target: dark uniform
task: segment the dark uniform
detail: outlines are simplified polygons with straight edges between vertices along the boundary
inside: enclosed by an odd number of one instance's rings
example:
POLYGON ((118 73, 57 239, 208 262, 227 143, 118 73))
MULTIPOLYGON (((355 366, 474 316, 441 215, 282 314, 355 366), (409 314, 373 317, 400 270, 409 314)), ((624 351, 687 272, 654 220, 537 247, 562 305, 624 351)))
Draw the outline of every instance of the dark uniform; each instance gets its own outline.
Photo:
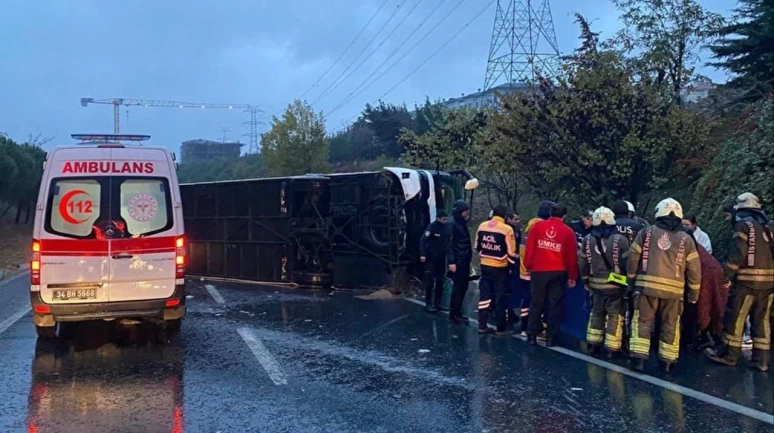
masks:
POLYGON ((425 258, 425 269, 424 273, 425 281, 425 300, 427 308, 431 306, 438 310, 441 306, 446 270, 446 251, 449 238, 449 233, 444 223, 436 220, 429 224, 420 240, 420 256, 425 258))
POLYGON ((626 269, 625 262, 630 245, 626 237, 618 233, 614 226, 594 228, 591 234, 583 239, 578 260, 581 277, 592 293, 592 305, 587 330, 587 342, 593 345, 601 345, 603 341, 609 352, 619 352, 622 347, 626 308, 624 298, 626 288, 608 281, 609 273, 624 274, 626 269))
POLYGON ((449 314, 450 320, 462 319, 462 306, 468 289, 470 277, 472 254, 471 238, 467 219, 461 215, 463 212, 469 210, 468 204, 463 200, 458 200, 455 204, 452 212, 452 216, 447 225, 449 225, 451 238, 447 244, 446 257, 448 265, 456 265, 456 272, 450 273, 453 282, 453 286, 450 303, 450 310, 449 314))
MULTIPOLYGON (((687 296, 689 302, 697 302, 701 280, 701 267, 696 245, 690 235, 683 230, 679 217, 658 217, 656 224, 640 232, 630 247, 627 271, 630 286, 634 280, 635 294, 635 309, 633 317, 630 344, 630 356, 643 360, 648 358, 650 349, 651 335, 657 317, 660 317, 661 327, 659 346, 659 357, 667 369, 676 361, 679 355, 680 339, 680 318, 683 308, 684 292, 687 286, 689 292, 687 296)), ((641 369, 644 363, 639 363, 637 368, 641 369)))
MULTIPOLYGON (((612 208, 615 218, 617 231, 626 237, 631 246, 638 234, 645 226, 640 222, 629 217, 629 209, 626 201, 617 201, 612 208)), ((626 313, 626 326, 624 327, 625 341, 631 339, 631 323, 635 309, 633 297, 633 293, 628 293, 625 295, 626 313)), ((628 344, 623 347, 627 348, 628 344)))
POLYGON ((724 358, 721 362, 732 365, 738 360, 741 350, 745 320, 749 313, 753 343, 753 361, 767 369, 770 360, 771 338, 771 326, 769 318, 774 298, 774 240, 772 236, 774 225, 760 209, 740 209, 736 212, 734 229, 727 262, 724 267, 725 282, 733 282, 724 320, 723 343, 718 351, 718 357, 724 358))
POLYGON ((476 234, 476 249, 479 253, 481 260, 481 278, 479 284, 480 297, 478 306, 479 316, 479 332, 488 332, 487 322, 491 304, 492 298, 496 298, 495 305, 496 309, 495 314, 497 332, 505 332, 507 327, 506 318, 506 312, 508 297, 508 282, 509 274, 515 267, 516 246, 514 233, 512 227, 505 223, 504 218, 500 216, 494 216, 491 220, 482 222, 476 234))

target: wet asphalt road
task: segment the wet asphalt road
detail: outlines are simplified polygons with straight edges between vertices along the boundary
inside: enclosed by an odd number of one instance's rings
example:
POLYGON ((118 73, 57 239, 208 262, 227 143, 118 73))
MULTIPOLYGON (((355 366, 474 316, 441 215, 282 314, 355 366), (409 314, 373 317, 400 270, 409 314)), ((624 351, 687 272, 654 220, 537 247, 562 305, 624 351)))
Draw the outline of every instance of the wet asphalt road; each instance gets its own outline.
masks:
POLYGON ((774 374, 711 366, 700 357, 684 357, 673 375, 660 377, 719 400, 712 404, 543 347, 530 347, 518 338, 478 337, 474 326, 449 325, 445 315, 429 316, 417 305, 400 299, 384 301, 360 300, 347 293, 209 282, 216 290, 211 294, 199 280, 189 284, 189 310, 180 336, 169 338, 153 324, 130 325, 102 322, 67 325, 56 343, 38 342, 26 308, 28 303, 27 280, 22 277, 0 287, 0 432, 579 432, 774 432, 774 415, 774 374), (763 421, 727 409, 723 402, 737 403, 765 417, 763 421))

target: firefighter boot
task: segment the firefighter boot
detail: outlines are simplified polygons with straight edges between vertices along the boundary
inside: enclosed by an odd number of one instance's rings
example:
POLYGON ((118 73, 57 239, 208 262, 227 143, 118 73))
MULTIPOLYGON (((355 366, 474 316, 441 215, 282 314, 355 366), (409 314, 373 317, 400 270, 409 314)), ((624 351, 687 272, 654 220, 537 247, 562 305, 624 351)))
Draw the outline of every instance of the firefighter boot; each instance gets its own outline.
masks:
POLYGON ((643 372, 645 368, 645 361, 647 360, 640 358, 633 358, 632 361, 632 369, 638 372, 643 372))
POLYGON ((723 347, 719 349, 714 349, 710 348, 706 349, 704 353, 708 358, 714 362, 725 365, 730 366, 736 366, 738 357, 738 355, 734 356, 732 352, 735 348, 723 347))

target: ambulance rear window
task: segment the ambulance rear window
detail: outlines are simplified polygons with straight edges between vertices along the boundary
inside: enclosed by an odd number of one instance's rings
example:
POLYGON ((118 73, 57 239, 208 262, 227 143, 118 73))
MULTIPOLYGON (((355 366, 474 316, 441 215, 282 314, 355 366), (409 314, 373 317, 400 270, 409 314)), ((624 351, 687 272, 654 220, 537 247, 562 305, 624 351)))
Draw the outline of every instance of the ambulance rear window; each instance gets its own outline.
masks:
POLYGON ((100 217, 102 210, 101 204, 102 186, 96 179, 68 179, 54 180, 52 183, 47 215, 47 230, 51 232, 65 236, 83 238, 91 235, 93 225, 100 217))
POLYGON ((50 233, 66 237, 80 239, 116 239, 146 236, 168 230, 173 227, 173 216, 168 179, 156 177, 108 176, 78 178, 58 178, 52 180, 46 209, 45 230, 50 233))

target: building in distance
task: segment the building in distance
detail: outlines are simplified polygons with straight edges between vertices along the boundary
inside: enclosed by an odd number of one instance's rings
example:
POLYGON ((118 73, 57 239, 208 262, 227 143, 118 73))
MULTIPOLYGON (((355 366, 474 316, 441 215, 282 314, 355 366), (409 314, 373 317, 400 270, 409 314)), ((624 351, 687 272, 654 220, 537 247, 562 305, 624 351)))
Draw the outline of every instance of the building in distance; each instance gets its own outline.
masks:
POLYGON ((241 147, 246 144, 238 142, 220 142, 202 139, 184 141, 181 146, 181 162, 187 164, 206 161, 217 160, 231 161, 239 158, 241 154, 241 147))

